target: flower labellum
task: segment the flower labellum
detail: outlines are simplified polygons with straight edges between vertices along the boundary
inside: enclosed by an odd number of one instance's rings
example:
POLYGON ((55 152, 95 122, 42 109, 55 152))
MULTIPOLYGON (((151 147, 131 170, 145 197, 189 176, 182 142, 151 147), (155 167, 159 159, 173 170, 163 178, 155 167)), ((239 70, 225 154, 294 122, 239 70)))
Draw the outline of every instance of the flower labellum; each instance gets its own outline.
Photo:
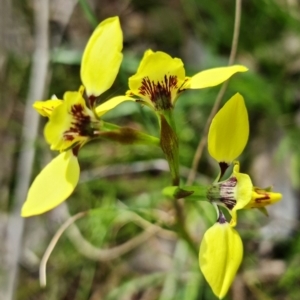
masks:
POLYGON ((279 193, 271 192, 271 188, 265 189, 264 189, 257 187, 253 187, 251 201, 244 207, 247 208, 263 208, 266 206, 274 204, 281 200, 283 194, 279 193))

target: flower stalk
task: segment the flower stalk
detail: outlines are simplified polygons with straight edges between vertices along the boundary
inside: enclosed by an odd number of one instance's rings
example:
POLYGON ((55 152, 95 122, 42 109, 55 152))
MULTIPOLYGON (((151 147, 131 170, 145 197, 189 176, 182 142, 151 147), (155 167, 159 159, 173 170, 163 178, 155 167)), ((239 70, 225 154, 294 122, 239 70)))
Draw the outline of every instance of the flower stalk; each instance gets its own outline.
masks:
POLYGON ((176 133, 176 128, 175 123, 173 119, 173 115, 171 109, 163 113, 159 114, 160 122, 160 144, 161 148, 164 153, 169 165, 170 171, 172 178, 172 184, 175 186, 179 186, 180 182, 179 171, 179 152, 178 137, 176 133))

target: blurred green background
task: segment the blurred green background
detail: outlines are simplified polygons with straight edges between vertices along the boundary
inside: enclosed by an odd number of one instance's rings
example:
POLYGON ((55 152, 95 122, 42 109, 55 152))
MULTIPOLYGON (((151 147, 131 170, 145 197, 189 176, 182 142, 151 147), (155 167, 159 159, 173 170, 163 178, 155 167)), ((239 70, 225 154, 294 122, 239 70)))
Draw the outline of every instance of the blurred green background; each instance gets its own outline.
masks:
MULTIPOLYGON (((89 144, 80 152, 81 182, 65 205, 43 215, 22 221, 18 216, 20 204, 26 197, 26 192, 19 194, 20 186, 35 177, 41 169, 53 156, 43 138, 44 120, 40 120, 36 140, 24 140, 24 127, 35 137, 34 125, 23 121, 28 101, 47 99, 54 94, 60 99, 67 90, 77 90, 80 84, 80 61, 82 52, 94 26, 107 17, 119 14, 124 36, 124 60, 119 74, 112 88, 99 98, 103 102, 110 97, 123 94, 127 89, 127 78, 134 74, 145 49, 161 50, 183 60, 188 76, 207 68, 227 65, 231 48, 234 23, 235 1, 168 0, 103 0, 75 1, 41 0, 21 1, 0 0, 0 152, 1 161, 0 178, 0 299, 39 300, 100 299, 115 300, 211 300, 216 299, 199 271, 198 263, 185 243, 177 238, 171 201, 163 197, 161 190, 170 184, 170 175, 161 150, 138 146, 125 146, 103 140, 89 144), (39 262, 53 235, 68 215, 94 208, 92 213, 76 222, 77 227, 63 234, 49 259, 47 269, 47 288, 39 287, 39 262), (22 162, 22 154, 35 149, 33 169, 22 162), (132 239, 134 244, 118 256, 108 248, 119 249, 121 245, 132 239), (36 34, 44 29, 50 34, 45 40, 36 34), (152 224, 159 225, 164 229, 145 235, 154 228, 152 224), (43 78, 37 71, 45 65, 47 68, 43 78), (40 99, 31 99, 40 89, 40 99), (26 168, 29 174, 20 172, 20 165, 26 168)), ((256 299, 300 300, 300 236, 299 232, 300 124, 300 3, 296 0, 253 0, 243 2, 239 42, 236 63, 243 64, 249 68, 249 72, 235 75, 230 81, 222 103, 238 92, 244 96, 250 119, 250 136, 248 144, 241 158, 241 171, 250 174, 254 184, 261 187, 274 186, 274 190, 283 193, 283 200, 269 209, 269 218, 256 211, 241 211, 237 228, 244 241, 244 260, 232 288, 225 299, 241 300, 256 299)), ((175 112, 180 142, 180 158, 182 182, 187 178, 198 143, 202 136, 206 121, 220 88, 188 91, 178 99, 175 112)), ((147 108, 134 103, 124 103, 105 116, 106 121, 136 128, 157 136, 158 126, 155 115, 147 108)), ((214 223, 214 210, 206 203, 186 203, 186 225, 198 246, 206 228, 214 223)), ((199 165, 196 182, 203 184, 213 181, 218 171, 216 165, 205 150, 199 165)))

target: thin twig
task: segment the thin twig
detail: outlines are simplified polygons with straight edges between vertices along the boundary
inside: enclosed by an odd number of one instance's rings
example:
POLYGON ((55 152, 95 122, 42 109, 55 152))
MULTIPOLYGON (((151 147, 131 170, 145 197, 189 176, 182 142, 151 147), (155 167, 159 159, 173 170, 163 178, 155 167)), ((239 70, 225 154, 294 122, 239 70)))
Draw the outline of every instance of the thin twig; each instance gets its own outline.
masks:
POLYGON ((99 261, 107 261, 115 259, 128 252, 135 248, 146 241, 152 236, 160 231, 162 229, 158 226, 154 225, 147 229, 147 230, 136 236, 124 243, 115 247, 106 249, 100 249, 94 246, 86 240, 84 238, 81 234, 78 228, 74 226, 70 227, 68 231, 66 232, 68 237, 76 248, 79 253, 92 260, 99 261))
POLYGON ((174 203, 174 208, 176 213, 177 219, 177 229, 179 234, 182 238, 182 239, 186 241, 195 257, 198 257, 198 247, 196 246, 192 236, 190 234, 186 226, 184 210, 184 205, 183 200, 185 199, 176 199, 172 202, 174 203))
MULTIPOLYGON (((190 173, 187 181, 187 185, 191 185, 194 182, 198 166, 200 160, 205 146, 207 141, 207 136, 210 124, 211 124, 212 120, 216 113, 219 107, 228 85, 229 80, 227 80, 222 86, 218 94, 213 107, 205 125, 202 137, 200 140, 194 156, 190 173)), ((240 29, 241 13, 241 8, 242 0, 236 0, 234 30, 232 42, 230 55, 228 65, 232 65, 236 57, 238 42, 240 29)))
MULTIPOLYGON (((113 248, 105 249, 100 249, 94 246, 85 239, 78 228, 74 223, 77 220, 87 215, 89 212, 81 212, 71 217, 69 214, 66 204, 62 204, 60 207, 56 208, 56 215, 66 220, 57 231, 50 242, 44 254, 40 264, 40 285, 45 288, 46 284, 46 264, 53 250, 62 234, 66 231, 66 234, 79 253, 92 260, 99 261, 108 261, 117 258, 133 249, 147 240, 156 233, 160 233, 165 235, 169 238, 174 238, 177 236, 172 232, 162 228, 157 224, 152 224, 133 212, 127 211, 127 218, 123 221, 128 222, 133 222, 145 229, 145 231, 126 242, 113 248)), ((124 214, 122 216, 124 219, 124 214)))
POLYGON ((6 276, 6 285, 5 290, 1 293, 5 300, 13 300, 16 289, 18 274, 18 265, 22 247, 22 239, 24 228, 24 220, 20 215, 21 208, 29 186, 35 152, 34 144, 37 134, 39 121, 39 117, 32 108, 33 101, 43 98, 46 82, 49 56, 48 45, 48 24, 49 4, 47 0, 42 1, 34 0, 34 36, 35 48, 32 57, 32 65, 29 86, 24 115, 22 130, 22 142, 21 151, 17 162, 16 185, 13 197, 13 206, 9 218, 7 229, 7 252, 8 270, 6 276))
MULTIPOLYGON (((154 224, 143 218, 138 214, 132 211, 128 210, 124 210, 124 212, 119 216, 119 220, 124 222, 129 220, 142 228, 148 231, 150 227, 159 229, 158 234, 165 238, 169 238, 172 239, 176 237, 176 233, 173 231, 165 229, 160 226, 160 222, 157 222, 157 224, 154 224)), ((168 225, 173 225, 174 221, 174 218, 167 214, 163 216, 165 224, 166 223, 168 223, 168 225)), ((127 208, 127 207, 123 202, 119 201, 118 200, 118 204, 120 207, 127 208)), ((160 217, 159 220, 162 220, 162 216, 160 213, 160 217)))
POLYGON ((69 226, 79 219, 87 215, 87 212, 80 212, 66 220, 57 231, 50 242, 44 254, 40 263, 40 285, 43 287, 47 286, 46 285, 46 265, 49 258, 52 252, 58 241, 61 236, 69 226))

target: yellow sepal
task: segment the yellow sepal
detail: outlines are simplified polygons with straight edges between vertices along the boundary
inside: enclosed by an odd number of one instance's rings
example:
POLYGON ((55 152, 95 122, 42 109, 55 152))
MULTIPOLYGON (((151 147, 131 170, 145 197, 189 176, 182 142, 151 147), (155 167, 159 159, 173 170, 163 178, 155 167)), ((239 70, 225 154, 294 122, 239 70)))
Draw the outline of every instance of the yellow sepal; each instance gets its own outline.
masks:
POLYGON ((241 263, 243 254, 243 245, 240 237, 236 230, 234 229, 227 223, 217 223, 207 230, 201 243, 199 255, 199 262, 200 268, 206 280, 212 289, 215 295, 221 299, 225 297, 233 281, 237 271, 241 263))
POLYGON ((215 116, 210 126, 208 137, 208 150, 210 154, 215 160, 229 164, 241 154, 245 147, 249 136, 249 125, 247 109, 246 108, 243 97, 238 93, 229 100, 226 103, 215 116))
POLYGON ((87 44, 83 54, 81 66, 81 79, 85 87, 88 96, 98 96, 111 87, 118 73, 122 60, 123 55, 122 54, 123 38, 119 20, 119 17, 111 17, 100 23, 94 31, 87 44))
POLYGON ((22 208, 21 215, 25 217, 41 214, 52 209, 60 204, 68 198, 78 183, 80 170, 77 157, 73 155, 72 150, 60 154, 49 163, 38 175, 33 182, 30 188, 25 202, 22 208))
POLYGON ((232 217, 230 224, 232 227, 236 226, 237 222, 237 210, 243 209, 248 205, 251 200, 251 198, 253 186, 251 179, 249 175, 243 173, 239 173, 239 164, 240 163, 236 162, 235 163, 232 176, 236 178, 237 180, 237 184, 235 189, 234 190, 234 196, 236 200, 236 204, 233 208, 233 209, 229 211, 232 217))

